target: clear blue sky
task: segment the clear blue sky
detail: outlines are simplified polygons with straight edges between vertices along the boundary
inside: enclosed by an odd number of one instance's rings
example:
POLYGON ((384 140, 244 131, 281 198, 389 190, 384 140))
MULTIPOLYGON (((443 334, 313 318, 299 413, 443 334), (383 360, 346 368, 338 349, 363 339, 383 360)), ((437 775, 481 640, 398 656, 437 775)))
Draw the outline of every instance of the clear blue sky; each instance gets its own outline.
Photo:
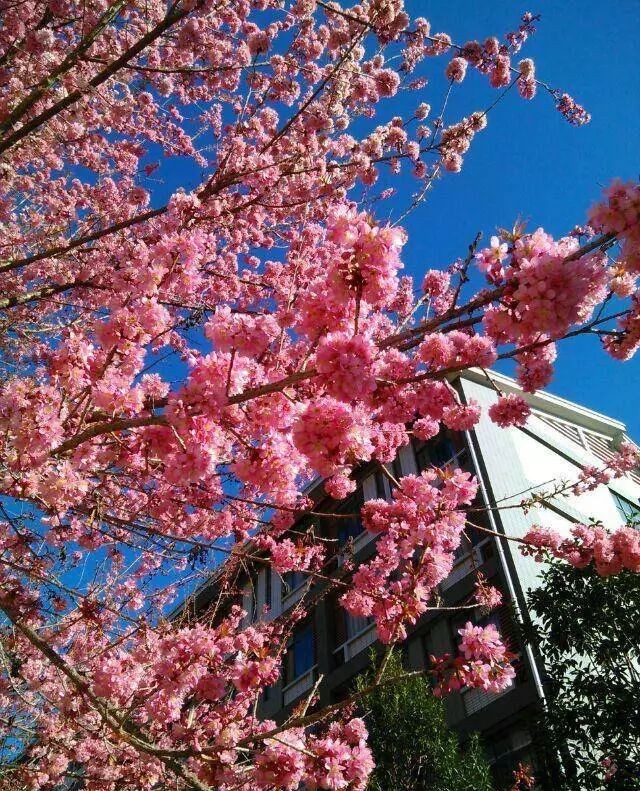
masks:
MULTIPOLYGON (((460 174, 448 174, 436 185, 428 200, 402 222, 410 237, 403 256, 407 272, 415 276, 418 285, 426 268, 445 267, 466 252, 468 244, 480 230, 487 241, 497 227, 511 227, 518 216, 527 220, 529 230, 540 226, 559 236, 586 220, 586 211, 613 178, 636 179, 640 177, 640 70, 637 65, 640 0, 536 0, 532 5, 505 0, 405 0, 410 16, 427 16, 434 32, 447 31, 457 43, 503 33, 516 28, 523 11, 542 14, 536 34, 528 41, 518 57, 534 57, 539 78, 573 95, 593 115, 590 125, 572 128, 556 111, 551 97, 542 90, 532 102, 522 101, 513 90, 490 114, 487 129, 476 137, 460 174)), ((601 350, 597 337, 571 339, 561 345, 555 378, 548 390, 626 422, 630 434, 640 442, 640 413, 636 404, 640 381, 640 356, 626 364, 614 361, 601 350)), ((447 85, 443 75, 448 55, 424 63, 432 82, 422 92, 407 91, 381 104, 377 124, 399 114, 409 118, 419 101, 428 101, 437 113, 447 85)), ((485 77, 469 69, 466 81, 453 92, 444 122, 452 122, 476 110, 485 110, 497 96, 485 77)), ((166 181, 154 190, 154 204, 162 204, 177 185, 194 188, 203 176, 198 168, 180 158, 162 166, 166 181)), ((382 220, 389 212, 395 219, 410 202, 416 179, 382 177, 372 192, 377 193, 386 186, 400 187, 399 196, 377 206, 376 212, 382 220)))
MULTIPOLYGON (((511 95, 491 112, 487 129, 476 137, 461 173, 439 182, 431 200, 403 222, 411 236, 404 255, 408 271, 416 274, 425 267, 445 265, 466 252, 466 246, 481 229, 487 238, 496 226, 510 227, 519 215, 529 220, 529 228, 541 226, 559 235, 585 220, 585 211, 612 178, 637 179, 640 175, 640 71, 637 64, 638 31, 640 27, 640 1, 634 0, 597 1, 593 0, 544 0, 521 6, 509 0, 456 0, 406 0, 410 14, 428 17, 434 31, 445 30, 458 42, 511 30, 524 10, 542 14, 536 35, 526 43, 522 56, 535 58, 538 75, 551 85, 568 91, 593 114, 590 125, 574 129, 561 118, 548 95, 539 94, 532 103, 511 95)), ((597 338, 570 340, 561 345, 556 377, 548 390, 624 421, 635 440, 640 442, 640 412, 638 408, 640 357, 626 363, 614 362, 600 350, 597 338)), ((452 114, 484 108, 493 94, 481 76, 471 72, 451 106, 452 114)), ((435 79, 425 91, 425 99, 438 107, 443 81, 435 79)), ((437 63, 443 67, 447 60, 440 58, 437 63)))

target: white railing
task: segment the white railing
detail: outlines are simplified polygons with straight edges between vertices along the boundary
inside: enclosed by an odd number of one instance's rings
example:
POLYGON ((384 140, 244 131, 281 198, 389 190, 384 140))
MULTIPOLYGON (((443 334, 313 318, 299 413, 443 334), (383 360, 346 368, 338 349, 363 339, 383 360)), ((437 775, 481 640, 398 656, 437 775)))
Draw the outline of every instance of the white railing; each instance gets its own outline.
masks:
POLYGON ((288 705, 312 688, 315 680, 317 665, 315 665, 283 688, 283 705, 288 705))
POLYGON ((303 583, 293 590, 287 593, 283 592, 281 602, 283 611, 297 602, 304 596, 308 589, 309 584, 307 579, 303 583))
POLYGON ((499 692, 492 692, 479 688, 467 688, 461 691, 466 714, 470 715, 480 710, 489 705, 513 689, 515 685, 512 680, 509 686, 499 692))
POLYGON ((484 561, 483 547, 487 545, 491 540, 489 537, 480 542, 468 553, 462 557, 456 562, 447 578, 441 584, 441 589, 446 590, 472 572, 474 569, 479 568, 484 561))
POLYGON ((347 640, 334 651, 334 655, 342 656, 342 661, 346 663, 348 661, 375 642, 377 638, 377 632, 375 623, 371 623, 355 635, 347 640))

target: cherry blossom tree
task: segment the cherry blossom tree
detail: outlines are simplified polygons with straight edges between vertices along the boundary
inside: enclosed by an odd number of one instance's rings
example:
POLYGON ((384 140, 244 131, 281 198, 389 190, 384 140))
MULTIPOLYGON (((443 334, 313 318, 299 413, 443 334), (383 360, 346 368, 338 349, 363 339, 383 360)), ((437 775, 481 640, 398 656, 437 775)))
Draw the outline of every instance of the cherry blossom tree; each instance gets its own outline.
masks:
MULTIPOLYGON (((470 429, 481 415, 478 405, 460 403, 448 375, 508 358, 517 360, 519 382, 530 393, 550 382, 559 340, 588 332, 616 359, 629 359, 640 345, 640 190, 615 181, 585 218, 588 224, 559 238, 517 226, 481 249, 478 239, 450 269, 427 271, 419 284, 402 274, 402 219, 387 223, 392 189, 375 190, 381 173, 405 185, 406 211, 416 211, 441 178, 453 178, 497 102, 544 94, 571 125, 587 123, 589 114, 571 96, 540 81, 532 61, 518 54, 536 27, 531 13, 503 37, 458 43, 405 12, 402 0, 367 0, 352 6, 317 0, 128 0, 24 0, 0 5, 0 287, 2 380, 0 384, 0 608, 3 614, 0 714, 8 788, 47 789, 78 776, 88 789, 225 789, 364 788, 373 764, 362 722, 350 718, 348 705, 312 709, 309 701, 281 726, 256 715, 259 694, 277 679, 291 618, 244 627, 240 608, 204 612, 199 622, 170 623, 165 616, 222 555, 230 572, 252 561, 327 577, 325 542, 290 530, 313 506, 303 487, 317 475, 334 499, 353 491, 358 464, 390 462, 411 436, 433 437, 440 427, 470 429), (492 104, 451 120, 447 101, 474 69, 496 90, 492 104), (392 115, 400 90, 416 97, 411 117, 392 115), (426 84, 426 66, 440 70, 445 100, 432 112, 443 91, 426 84)), ((433 603, 432 593, 450 570, 477 484, 468 473, 433 470, 396 481, 393 502, 370 501, 363 514, 366 528, 379 534, 375 558, 349 576, 332 580, 348 612, 374 616, 381 639, 392 646, 433 603)), ((600 573, 640 569, 640 543, 633 529, 578 528, 570 541, 541 527, 522 540, 526 551, 596 565, 600 573)), ((432 658, 441 692, 463 684, 497 690, 512 677, 508 653, 495 632, 467 626, 458 656, 432 658)), ((587 469, 575 487, 591 488, 638 465, 636 450, 629 444, 604 469, 587 469)), ((525 399, 504 395, 490 413, 499 426, 520 425, 528 418, 525 399)), ((495 593, 479 585, 478 604, 495 601, 495 593)))

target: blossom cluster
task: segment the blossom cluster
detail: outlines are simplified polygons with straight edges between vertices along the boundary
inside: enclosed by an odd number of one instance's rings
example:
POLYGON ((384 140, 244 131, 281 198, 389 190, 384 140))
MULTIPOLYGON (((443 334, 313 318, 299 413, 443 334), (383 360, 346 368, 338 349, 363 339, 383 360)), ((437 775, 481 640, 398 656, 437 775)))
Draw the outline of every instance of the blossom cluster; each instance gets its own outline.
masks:
POLYGON ((347 466, 353 466, 356 461, 370 459, 373 451, 373 446, 364 409, 354 410, 342 402, 326 396, 310 404, 293 426, 293 440, 297 449, 308 457, 314 468, 323 476, 329 476, 347 466))
POLYGON ((489 408, 488 413, 492 421, 501 427, 516 426, 520 427, 525 425, 531 411, 529 405, 523 397, 513 393, 502 396, 489 408))
POLYGON ((453 330, 446 333, 433 333, 426 335, 416 351, 419 360, 423 362, 433 371, 449 368, 463 368, 472 365, 477 365, 483 367, 489 367, 497 360, 497 354, 494 343, 489 337, 477 335, 470 335, 461 331, 453 330))
POLYGON ((357 213, 353 210, 338 210, 327 219, 328 239, 338 247, 333 263, 328 268, 327 278, 332 294, 338 302, 357 297, 374 306, 382 307, 388 305, 395 295, 399 284, 396 272, 402 267, 399 254, 405 240, 404 232, 399 228, 379 226, 363 213, 357 213))
MULTIPOLYGON (((488 309, 485 314, 485 326, 488 334, 497 341, 525 342, 543 334, 553 338, 561 337, 572 325, 587 321, 598 304, 606 297, 609 278, 605 257, 601 254, 574 257, 579 245, 575 239, 565 238, 555 242, 542 228, 516 241, 512 253, 510 265, 504 268, 503 279, 506 290, 503 307, 488 309)), ((481 261, 486 261, 486 253, 480 253, 481 261)))
POLYGON ((593 563, 598 574, 606 576, 626 570, 636 573, 640 573, 640 534, 636 529, 626 526, 610 532, 598 526, 576 525, 571 528, 571 537, 566 537, 556 531, 534 526, 523 538, 522 552, 542 561, 546 553, 567 561, 577 568, 584 568, 593 563))
POLYGON ((391 501, 369 500, 361 511, 364 527, 378 536, 375 558, 359 566, 353 575, 352 587, 340 598, 345 609, 356 616, 372 616, 375 620, 380 639, 384 642, 394 642, 405 637, 407 625, 411 625, 425 612, 434 589, 449 574, 465 523, 464 513, 457 509, 473 500, 478 486, 470 474, 459 470, 438 472, 429 470, 418 476, 404 476, 395 490, 391 501))
POLYGON ((323 337, 316 354, 316 369, 325 377, 327 390, 331 396, 347 402, 355 399, 366 403, 376 387, 374 360, 376 355, 376 347, 372 340, 363 335, 352 336, 346 333, 333 333, 323 337))
POLYGON ((500 692, 511 685, 516 674, 511 662, 515 657, 505 647, 495 626, 491 624, 484 627, 467 622, 464 627, 458 630, 461 639, 458 646, 459 654, 452 658, 448 653, 440 657, 430 656, 432 666, 431 671, 436 680, 435 694, 439 696, 465 687, 482 689, 493 692, 500 692))
POLYGON ((257 756, 255 779, 265 788, 277 787, 294 791, 303 783, 319 788, 337 791, 346 788, 356 791, 362 791, 374 766, 372 756, 366 744, 367 731, 364 721, 359 718, 351 718, 342 727, 337 723, 332 724, 325 735, 306 736, 301 729, 292 729, 272 739, 265 739, 266 749, 257 756))
POLYGON ((482 572, 477 572, 477 576, 474 593, 474 599, 480 606, 488 610, 494 609, 500 606, 503 600, 502 593, 496 588, 488 584, 482 572))
POLYGON ((619 241, 621 249, 620 254, 620 259, 625 270, 633 274, 640 274, 640 186, 632 182, 624 183, 619 180, 615 180, 605 191, 605 200, 595 205, 589 212, 589 222, 596 232, 615 235, 619 241))
MULTIPOLYGON (((280 657, 271 650, 274 642, 281 638, 281 628, 275 624, 239 628, 244 613, 237 608, 215 628, 200 624, 167 631, 162 635, 150 630, 134 633, 117 647, 107 648, 97 655, 89 634, 77 632, 73 652, 83 655, 84 675, 90 682, 87 693, 97 696, 103 707, 125 706, 137 729, 144 728, 161 742, 171 738, 173 748, 197 755, 199 745, 207 745, 209 759, 189 763, 194 777, 211 786, 220 787, 296 789, 302 783, 329 789, 363 790, 374 763, 366 743, 367 732, 363 721, 357 718, 333 722, 327 728, 310 734, 302 728, 277 728, 273 721, 256 722, 251 714, 258 695, 278 678, 280 657), (245 761, 242 741, 251 745, 252 763, 245 761)), ((24 668, 24 678, 38 680, 38 687, 61 711, 50 719, 49 727, 56 731, 59 751, 53 760, 44 744, 33 747, 41 762, 34 787, 55 787, 71 763, 87 764, 87 781, 91 784, 102 771, 103 751, 110 753, 113 760, 105 762, 102 780, 116 785, 136 781, 137 787, 152 788, 163 777, 163 766, 156 756, 138 758, 125 739, 99 737, 99 716, 86 710, 77 713, 78 720, 65 724, 64 710, 73 703, 73 689, 33 656, 24 668)))
POLYGON ((595 467, 591 465, 585 465, 580 472, 579 479, 573 488, 574 494, 578 495, 586 491, 590 491, 601 485, 606 485, 614 478, 618 478, 626 474, 637 470, 640 465, 640 450, 631 442, 626 440, 621 442, 618 448, 611 456, 604 467, 595 467))

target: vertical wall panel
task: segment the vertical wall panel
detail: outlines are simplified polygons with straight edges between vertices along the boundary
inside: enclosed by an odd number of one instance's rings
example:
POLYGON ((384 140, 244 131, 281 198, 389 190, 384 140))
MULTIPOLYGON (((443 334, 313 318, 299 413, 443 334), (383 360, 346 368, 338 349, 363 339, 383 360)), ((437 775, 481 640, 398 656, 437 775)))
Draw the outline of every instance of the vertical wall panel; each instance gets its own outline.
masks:
MULTIPOLYGON (((581 469, 579 464, 564 457, 559 451, 564 451, 564 444, 571 442, 558 433, 557 450, 548 446, 534 436, 514 427, 503 429, 495 425, 488 416, 486 410, 497 398, 495 391, 488 386, 462 379, 463 390, 467 399, 473 398, 481 404, 483 412, 475 431, 491 490, 500 509, 498 513, 506 535, 520 537, 534 524, 553 526, 558 523, 554 514, 545 507, 534 507, 527 514, 517 505, 524 499, 528 499, 534 492, 550 491, 558 481, 574 483, 581 469)), ((601 486, 594 491, 579 496, 572 494, 555 496, 553 504, 560 509, 566 507, 564 523, 583 517, 602 520, 605 526, 616 527, 619 521, 611 493, 607 487, 601 486)), ((503 542, 507 553, 512 557, 523 591, 536 586, 542 565, 523 556, 514 542, 503 542)), ((528 431, 535 434, 541 426, 540 435, 547 443, 551 443, 553 429, 545 427, 541 420, 533 417, 526 423, 528 431)), ((584 460, 591 461, 588 456, 585 450, 584 460)))

